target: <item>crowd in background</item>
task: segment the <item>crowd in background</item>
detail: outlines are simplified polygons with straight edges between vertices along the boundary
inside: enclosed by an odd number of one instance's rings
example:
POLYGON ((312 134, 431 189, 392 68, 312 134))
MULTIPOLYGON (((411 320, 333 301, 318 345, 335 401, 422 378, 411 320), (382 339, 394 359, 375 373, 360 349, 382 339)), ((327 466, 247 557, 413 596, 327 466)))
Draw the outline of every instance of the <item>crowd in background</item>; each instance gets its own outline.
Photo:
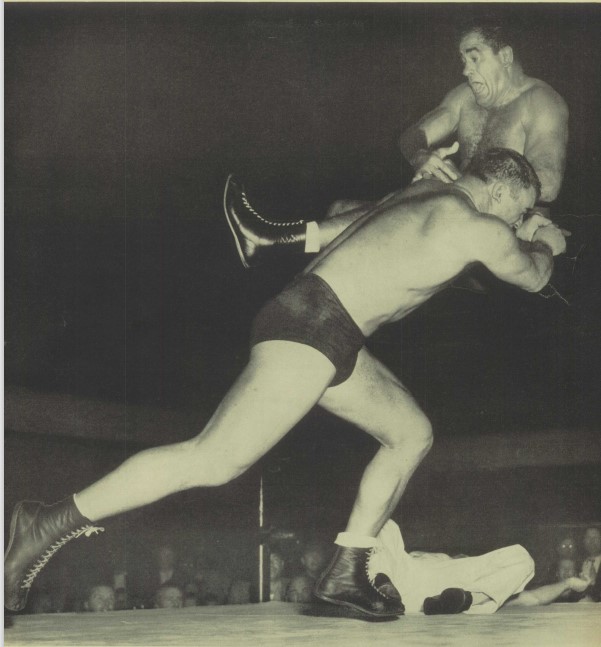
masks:
MULTIPOLYGON (((251 569, 241 573, 234 572, 226 566, 237 563, 225 554, 220 562, 203 554, 187 554, 172 543, 164 542, 155 545, 147 555, 152 555, 144 564, 129 559, 124 563, 103 564, 102 573, 88 572, 95 569, 93 560, 78 569, 83 585, 72 582, 73 586, 56 586, 51 577, 41 578, 32 593, 25 613, 85 612, 99 612, 130 609, 177 608, 200 606, 250 603, 258 600, 257 582, 251 569)), ((332 544, 313 538, 301 541, 292 532, 292 540, 266 545, 269 556, 269 596, 272 601, 303 603, 310 602, 315 581, 328 562, 333 548, 332 544)), ((584 593, 570 591, 558 598, 556 602, 600 601, 601 595, 601 528, 592 526, 576 533, 566 534, 554 548, 552 561, 547 565, 547 582, 564 581, 574 577, 583 577, 592 583, 584 593)))

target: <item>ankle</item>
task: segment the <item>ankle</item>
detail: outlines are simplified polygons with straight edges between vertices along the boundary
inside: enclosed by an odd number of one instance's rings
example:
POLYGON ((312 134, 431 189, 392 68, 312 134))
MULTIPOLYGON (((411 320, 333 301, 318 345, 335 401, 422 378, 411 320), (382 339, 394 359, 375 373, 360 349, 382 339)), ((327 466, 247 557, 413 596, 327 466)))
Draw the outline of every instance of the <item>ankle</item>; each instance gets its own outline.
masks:
POLYGON ((309 253, 318 253, 320 250, 320 235, 318 223, 315 221, 310 221, 306 223, 305 245, 304 252, 308 254, 309 253))
POLYGON ((97 515, 89 514, 89 511, 86 509, 85 502, 83 506, 79 498, 81 493, 76 493, 72 495, 74 505, 80 515, 93 523, 100 520, 97 515))

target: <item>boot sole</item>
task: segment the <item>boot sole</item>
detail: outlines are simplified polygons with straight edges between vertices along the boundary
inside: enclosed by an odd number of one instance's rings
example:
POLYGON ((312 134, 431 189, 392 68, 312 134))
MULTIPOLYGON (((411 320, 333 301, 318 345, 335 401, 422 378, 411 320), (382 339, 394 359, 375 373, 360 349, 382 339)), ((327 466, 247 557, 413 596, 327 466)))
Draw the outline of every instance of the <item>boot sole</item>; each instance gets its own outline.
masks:
POLYGON ((230 174, 227 179, 224 191, 223 203, 224 213, 229 227, 232 233, 238 254, 241 261, 245 269, 250 269, 250 266, 246 260, 235 230, 230 218, 227 207, 226 200, 227 195, 231 178, 233 177, 233 174, 230 174))
POLYGON ((314 592, 313 595, 323 601, 339 606, 346 607, 372 618, 383 618, 398 617, 404 614, 403 612, 397 613, 386 613, 380 614, 373 612, 371 612, 359 606, 349 602, 333 599, 320 593, 314 592))

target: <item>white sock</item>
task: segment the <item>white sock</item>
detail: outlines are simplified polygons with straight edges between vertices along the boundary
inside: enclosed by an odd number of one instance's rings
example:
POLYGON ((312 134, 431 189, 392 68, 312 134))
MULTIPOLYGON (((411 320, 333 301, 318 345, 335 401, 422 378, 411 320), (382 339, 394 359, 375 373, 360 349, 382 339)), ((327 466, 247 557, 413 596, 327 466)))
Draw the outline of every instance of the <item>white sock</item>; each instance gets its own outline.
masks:
POLYGON ((92 521, 92 518, 83 510, 82 509, 77 499, 77 493, 73 495, 73 500, 76 507, 82 516, 91 521, 92 521))
POLYGON ((337 535, 335 542, 337 545, 345 547, 368 548, 376 547, 377 542, 377 538, 350 532, 342 532, 337 535))
POLYGON ((305 253, 316 253, 320 251, 320 236, 318 223, 315 221, 306 222, 305 253))

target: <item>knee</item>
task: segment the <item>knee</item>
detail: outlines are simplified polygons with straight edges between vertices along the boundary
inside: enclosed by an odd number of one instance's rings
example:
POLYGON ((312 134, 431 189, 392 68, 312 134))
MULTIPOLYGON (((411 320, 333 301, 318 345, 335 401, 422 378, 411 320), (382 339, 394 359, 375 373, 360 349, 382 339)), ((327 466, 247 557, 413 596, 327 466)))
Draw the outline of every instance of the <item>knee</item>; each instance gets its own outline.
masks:
POLYGON ((425 415, 415 417, 409 424, 405 423, 398 430, 394 443, 394 447, 406 452, 409 450, 420 457, 424 457, 430 450, 433 444, 433 430, 431 422, 425 415))
POLYGON ((181 474, 184 481, 184 488, 195 487, 215 487, 227 484, 245 472, 251 466, 237 460, 235 456, 224 453, 218 449, 214 451, 204 442, 195 440, 190 443, 185 454, 185 462, 182 466, 181 474))

